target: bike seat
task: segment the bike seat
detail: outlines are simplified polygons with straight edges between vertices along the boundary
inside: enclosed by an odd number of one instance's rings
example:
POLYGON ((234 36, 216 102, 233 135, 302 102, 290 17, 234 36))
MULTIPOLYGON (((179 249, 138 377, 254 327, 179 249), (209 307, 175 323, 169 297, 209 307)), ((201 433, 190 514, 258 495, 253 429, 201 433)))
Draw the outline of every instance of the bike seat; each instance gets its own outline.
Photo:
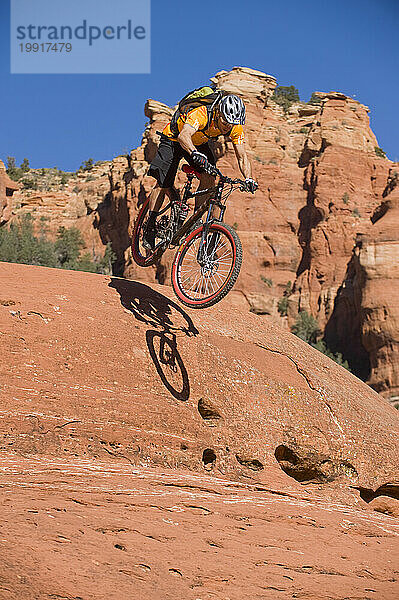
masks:
POLYGON ((187 164, 184 164, 182 167, 182 171, 187 174, 192 174, 199 179, 200 177, 200 173, 193 167, 187 164))

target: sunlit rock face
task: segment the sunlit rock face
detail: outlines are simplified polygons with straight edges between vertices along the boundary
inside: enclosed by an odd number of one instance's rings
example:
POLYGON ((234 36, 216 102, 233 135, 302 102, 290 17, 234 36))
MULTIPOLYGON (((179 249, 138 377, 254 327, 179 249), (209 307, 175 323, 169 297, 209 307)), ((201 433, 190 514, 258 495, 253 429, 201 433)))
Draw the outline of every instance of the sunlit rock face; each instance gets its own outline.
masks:
MULTIPOLYGON (((244 259, 240 277, 234 289, 237 304, 288 327, 295 321, 299 311, 306 310, 316 318, 331 348, 344 354, 354 371, 387 397, 398 395, 399 377, 396 341, 399 337, 395 287, 398 283, 396 270, 397 198, 399 165, 383 157, 370 126, 367 106, 339 92, 315 92, 318 104, 293 103, 286 112, 272 99, 277 80, 272 76, 246 67, 236 67, 230 71, 220 71, 211 79, 218 87, 241 96, 246 104, 247 116, 245 127, 247 149, 259 187, 255 195, 235 192, 229 197, 226 221, 237 229, 244 248, 244 259), (281 316, 277 305, 286 296, 286 316, 281 316), (382 239, 389 230, 389 240, 382 239)), ((140 147, 71 180, 64 189, 50 192, 17 192, 13 198, 16 214, 28 210, 39 216, 46 215, 54 225, 73 223, 81 229, 89 248, 98 253, 110 241, 116 256, 115 273, 144 281, 169 284, 173 252, 167 252, 156 266, 144 270, 132 262, 130 247, 132 229, 137 212, 154 185, 154 180, 147 175, 148 166, 156 152, 160 132, 173 114, 174 108, 150 98, 144 107, 148 120, 140 147)), ((230 176, 240 175, 232 145, 225 137, 213 143, 220 170, 230 176)), ((176 185, 183 185, 186 176, 179 172, 176 185)))
POLYGON ((370 597, 368 589, 380 600, 396 599, 399 519, 398 412, 363 382, 294 335, 238 306, 232 293, 209 310, 186 310, 177 303, 170 287, 87 273, 25 265, 0 263, 0 428, 1 558, 0 563, 1 597, 32 600, 95 598, 155 600, 170 598, 186 599, 301 598, 323 600, 370 597))
POLYGON ((20 186, 15 182, 11 180, 6 171, 4 163, 0 159, 0 225, 4 224, 9 220, 10 216, 10 212, 11 198, 14 192, 19 189, 20 186))

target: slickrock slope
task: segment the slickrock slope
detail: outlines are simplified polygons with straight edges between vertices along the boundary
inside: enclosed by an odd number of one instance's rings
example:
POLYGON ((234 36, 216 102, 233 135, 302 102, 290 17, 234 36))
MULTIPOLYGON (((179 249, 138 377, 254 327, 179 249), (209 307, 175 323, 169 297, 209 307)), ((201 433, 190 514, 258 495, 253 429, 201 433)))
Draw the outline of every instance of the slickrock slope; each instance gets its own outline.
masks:
MULTIPOLYGON (((295 103, 286 114, 272 99, 276 81, 273 77, 248 68, 238 67, 216 74, 213 80, 220 88, 242 95, 247 105, 246 133, 248 150, 260 188, 256 195, 235 193, 231 198, 226 216, 228 222, 236 227, 243 242, 245 255, 242 272, 235 289, 240 295, 242 305, 259 314, 269 314, 276 321, 284 320, 291 324, 300 310, 306 310, 316 317, 332 349, 343 353, 356 373, 385 396, 394 400, 399 394, 398 322, 393 291, 398 285, 395 250, 398 240, 395 212, 399 165, 383 158, 370 126, 367 107, 339 92, 317 93, 320 105, 295 103), (370 270, 367 265, 374 247, 380 247, 384 243, 384 268, 379 261, 370 270), (291 290, 288 300, 288 317, 279 317, 278 304, 287 288, 291 290), (389 253, 385 241, 379 242, 386 226, 391 232, 389 253), (360 249, 360 238, 370 250, 360 249), (358 251, 361 267, 356 269, 358 251)), ((119 157, 93 175, 94 181, 77 185, 66 195, 63 210, 65 214, 77 204, 81 209, 76 222, 85 234, 89 248, 97 248, 110 241, 118 258, 114 273, 149 282, 168 283, 172 254, 167 254, 156 268, 145 270, 138 268, 131 260, 130 237, 137 210, 155 182, 145 175, 159 140, 156 131, 163 129, 174 109, 154 100, 148 100, 144 113, 149 119, 141 146, 125 157, 119 157)), ((214 145, 221 170, 230 175, 238 175, 232 143, 222 139, 214 145)), ((36 214, 41 216, 43 208, 36 206, 36 214)))
POLYGON ((230 297, 208 311, 185 311, 175 302, 169 288, 96 275, 0 263, 0 387, 1 493, 0 598, 141 598, 186 598, 190 599, 293 598, 319 599, 374 598, 393 600, 399 594, 399 520, 398 412, 365 384, 294 336, 258 317, 235 307, 230 297))

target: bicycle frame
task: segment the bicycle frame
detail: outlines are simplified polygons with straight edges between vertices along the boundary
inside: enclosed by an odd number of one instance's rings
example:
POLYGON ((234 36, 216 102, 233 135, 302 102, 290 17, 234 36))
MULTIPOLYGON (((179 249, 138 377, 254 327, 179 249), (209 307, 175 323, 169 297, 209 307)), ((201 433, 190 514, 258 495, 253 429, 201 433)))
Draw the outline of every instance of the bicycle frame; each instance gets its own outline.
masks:
MULTIPOLYGON (((179 245, 182 239, 190 230, 197 221, 207 212, 207 216, 203 227, 202 236, 198 253, 198 260, 201 260, 203 252, 203 246, 208 234, 211 224, 215 222, 222 222, 226 208, 225 204, 221 202, 223 189, 226 183, 233 185, 240 185, 242 190, 245 183, 241 180, 237 179, 233 180, 225 176, 214 166, 211 174, 220 176, 220 179, 215 187, 199 190, 195 192, 191 192, 191 188, 193 180, 196 175, 191 172, 187 172, 187 181, 184 187, 182 202, 186 203, 188 199, 204 195, 210 194, 210 197, 203 203, 199 207, 190 218, 186 220, 182 226, 176 231, 173 226, 169 240, 162 240, 155 246, 154 251, 156 251, 162 247, 175 246, 179 245), (220 209, 219 218, 213 217, 213 210, 216 205, 220 209)), ((176 216, 176 206, 180 203, 175 200, 170 202, 160 211, 160 215, 172 207, 173 212, 176 216)))
POLYGON ((222 180, 213 188, 203 189, 195 192, 191 192, 191 187, 194 176, 193 174, 188 174, 188 181, 184 187, 183 200, 181 201, 185 202, 189 199, 208 194, 212 194, 210 198, 204 202, 173 236, 171 243, 177 246, 181 239, 190 229, 200 217, 208 211, 203 234, 203 239, 201 242, 201 247, 208 232, 210 224, 215 221, 222 222, 226 208, 220 201, 224 184, 222 180), (219 219, 212 218, 213 207, 217 205, 220 210, 219 219))

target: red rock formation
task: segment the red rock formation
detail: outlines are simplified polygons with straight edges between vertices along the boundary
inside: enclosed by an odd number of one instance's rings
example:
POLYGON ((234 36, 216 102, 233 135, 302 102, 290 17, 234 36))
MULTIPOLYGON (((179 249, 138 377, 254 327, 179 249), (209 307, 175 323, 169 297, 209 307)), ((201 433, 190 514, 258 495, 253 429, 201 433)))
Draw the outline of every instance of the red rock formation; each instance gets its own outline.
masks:
POLYGON ((4 224, 9 220, 10 216, 10 200, 14 192, 19 189, 19 185, 15 181, 11 180, 6 171, 4 163, 0 159, 0 225, 4 224))
POLYGON ((398 502, 398 412, 361 381, 288 332, 232 305, 231 296, 207 311, 186 311, 174 301, 170 288, 85 273, 0 263, 0 389, 2 408, 0 415, 1 497, 0 596, 25 599, 66 598, 137 598, 151 600, 162 598, 254 598, 299 597, 323 600, 375 596, 381 600, 392 600, 399 592, 397 576, 399 521, 395 516, 398 502))
MULTIPOLYGON (((378 227, 391 223, 395 242, 395 211, 386 204, 395 192, 397 166, 376 154, 378 143, 370 128, 367 107, 341 93, 316 93, 321 105, 293 104, 286 114, 271 98, 276 82, 274 78, 258 71, 238 67, 216 74, 213 81, 225 90, 240 94, 247 104, 247 148, 260 186, 256 195, 234 193, 229 200, 226 220, 237 228, 244 247, 244 260, 241 275, 235 287, 235 302, 259 314, 271 315, 274 320, 292 324, 300 310, 307 310, 316 317, 333 349, 343 352, 357 374, 388 396, 396 395, 399 384, 397 347, 391 340, 398 338, 395 308, 390 309, 387 320, 381 307, 393 305, 391 291, 398 281, 394 274, 389 286, 381 285, 387 279, 376 274, 379 283, 362 290, 367 278, 358 278, 353 286, 358 241, 365 235, 370 245, 379 239, 378 227), (367 319, 371 296, 377 287, 379 308, 374 315, 375 334, 371 333, 367 319), (289 281, 292 292, 288 299, 288 317, 280 318, 277 308, 289 281)), ((111 242, 118 258, 114 273, 151 282, 168 283, 172 253, 166 254, 158 266, 146 270, 138 268, 131 260, 130 239, 136 212, 155 182, 146 173, 159 139, 156 133, 169 119, 174 109, 150 99, 144 109, 149 122, 144 133, 142 145, 125 157, 119 157, 110 163, 108 175, 105 166, 93 182, 78 185, 76 192, 64 194, 64 214, 59 214, 58 221, 65 219, 65 206, 79 205, 80 214, 70 213, 87 238, 89 247, 111 242)), ((235 176, 239 173, 231 143, 221 138, 214 146, 222 172, 235 176)), ((184 179, 180 173, 177 182, 182 183, 184 179)))
POLYGON ((332 341, 342 346, 347 345, 352 349, 361 344, 367 353, 367 362, 368 372, 363 373, 373 388, 399 405, 399 349, 397 335, 399 324, 399 273, 398 269, 399 253, 398 225, 399 221, 399 190, 398 183, 399 165, 394 164, 390 171, 387 185, 382 194, 383 201, 377 208, 371 218, 372 222, 364 234, 359 235, 342 287, 337 295, 335 310, 327 327, 327 333, 332 341))

